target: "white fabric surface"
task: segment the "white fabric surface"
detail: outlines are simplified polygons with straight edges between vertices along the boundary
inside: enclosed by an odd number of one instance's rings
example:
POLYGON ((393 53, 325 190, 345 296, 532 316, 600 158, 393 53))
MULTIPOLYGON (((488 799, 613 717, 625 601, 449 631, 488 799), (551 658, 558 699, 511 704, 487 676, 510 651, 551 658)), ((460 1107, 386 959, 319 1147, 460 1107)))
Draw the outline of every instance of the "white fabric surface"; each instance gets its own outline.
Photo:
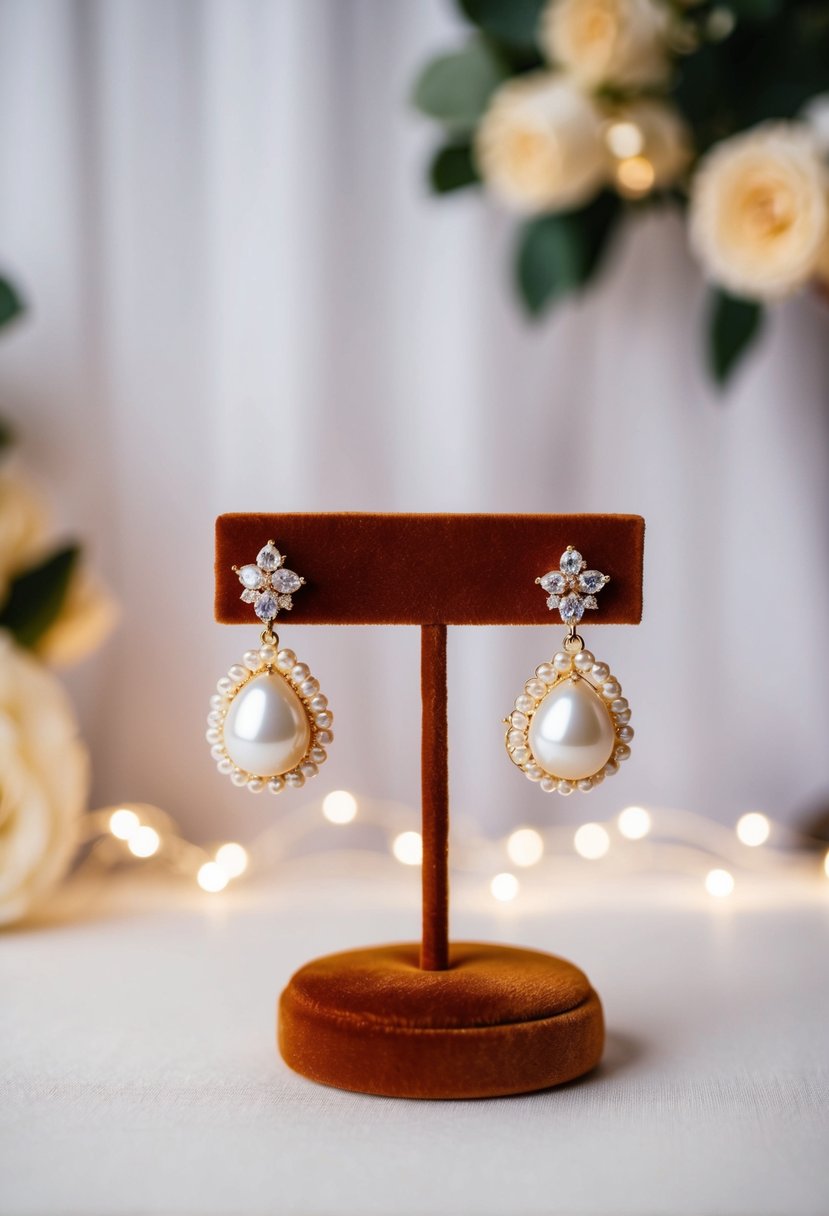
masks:
MULTIPOLYGON (((790 818, 826 789, 825 620, 829 617, 826 305, 808 296, 773 317, 763 348, 722 403, 708 387, 700 358, 702 286, 676 218, 651 216, 627 234, 601 289, 535 329, 523 323, 510 291, 509 224, 477 194, 436 202, 423 189, 423 168, 436 133, 406 105, 417 66, 460 34, 451 4, 368 0, 4 0, 0 9, 0 261, 31 300, 30 318, 0 343, 0 411, 13 419, 57 506, 61 526, 84 536, 124 602, 123 630, 109 652, 74 681, 95 755, 98 803, 138 798, 167 807, 194 835, 219 835, 244 812, 242 834, 258 833, 270 812, 215 776, 202 738, 205 703, 215 681, 249 644, 256 630, 216 628, 212 615, 212 517, 223 509, 637 511, 648 518, 646 616, 641 630, 587 630, 587 643, 616 667, 635 710, 636 759, 590 799, 598 819, 630 801, 682 806, 728 821, 753 806, 790 818), (793 685, 787 635, 796 619, 800 673, 793 685)), ((317 671, 337 713, 337 740, 319 789, 348 786, 366 796, 417 802, 417 639, 413 631, 299 630, 286 623, 284 634, 317 671)), ((533 787, 517 778, 502 753, 501 717, 531 670, 559 644, 558 629, 455 631, 450 642, 454 795, 457 807, 494 831, 549 811, 533 787)), ((574 798, 558 815, 582 816, 574 798)))
POLYGON ((429 1103, 380 1099, 321 1088, 291 1073, 274 1052, 274 1002, 291 971, 312 956, 361 944, 410 938, 417 932, 417 875, 397 869, 391 882, 283 876, 271 889, 247 887, 215 897, 188 895, 186 888, 127 886, 118 897, 90 891, 67 919, 7 937, 0 953, 2 1100, 0 1107, 0 1211, 22 1216, 427 1216, 824 1216, 828 1206, 826 890, 804 885, 745 891, 723 906, 676 884, 557 890, 527 901, 527 911, 486 905, 469 886, 458 891, 454 935, 531 945, 563 954, 584 966, 603 998, 610 1033, 605 1062, 593 1076, 553 1092, 493 1101, 429 1103))

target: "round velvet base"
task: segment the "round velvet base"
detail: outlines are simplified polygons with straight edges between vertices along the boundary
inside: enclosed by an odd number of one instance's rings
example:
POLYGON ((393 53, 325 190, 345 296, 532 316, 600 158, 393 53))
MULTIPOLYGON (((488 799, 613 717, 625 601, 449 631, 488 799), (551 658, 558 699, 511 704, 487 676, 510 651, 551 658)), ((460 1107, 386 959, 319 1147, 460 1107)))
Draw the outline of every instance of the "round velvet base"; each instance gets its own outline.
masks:
POLYGON ((317 1082, 352 1091, 396 1097, 440 1099, 488 1097, 535 1091, 571 1080, 594 1068, 601 1056, 605 1036, 601 1004, 583 972, 565 960, 539 952, 499 945, 456 943, 450 947, 450 969, 443 971, 420 970, 418 944, 403 944, 355 950, 314 960, 295 973, 279 1000, 278 1043, 285 1062, 297 1072, 317 1082))

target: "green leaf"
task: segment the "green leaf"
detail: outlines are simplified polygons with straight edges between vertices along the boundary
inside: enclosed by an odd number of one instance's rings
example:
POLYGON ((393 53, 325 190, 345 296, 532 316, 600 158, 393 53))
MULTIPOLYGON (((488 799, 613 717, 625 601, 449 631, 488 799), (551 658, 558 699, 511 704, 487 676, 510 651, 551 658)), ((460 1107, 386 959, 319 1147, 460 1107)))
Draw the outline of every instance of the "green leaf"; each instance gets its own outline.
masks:
POLYGON ((755 302, 734 297, 715 288, 710 307, 708 337, 709 366, 713 376, 719 385, 725 385, 741 360, 760 333, 764 316, 762 305, 755 302))
POLYGON ((24 311, 24 304, 12 285, 8 280, 0 277, 0 326, 7 324, 24 311))
POLYGON ((610 239, 622 212, 618 196, 603 192, 590 204, 579 211, 542 216, 526 222, 520 235, 516 268, 519 292, 529 313, 537 317, 557 300, 585 286, 597 272, 610 245, 610 239))
POLYGON ((524 48, 534 48, 541 14, 547 0, 460 0, 460 8, 467 18, 485 32, 513 46, 524 48))
POLYGON ((729 6, 737 19, 758 22, 769 21, 778 14, 782 7, 783 0, 729 0, 729 6))
POLYGON ((494 90, 507 74, 506 67, 497 54, 483 39, 475 38, 462 51, 440 57, 427 64, 416 82, 413 97, 414 105, 427 115, 440 121, 453 133, 463 135, 472 131, 482 115, 494 90))
POLYGON ((7 629, 21 646, 31 648, 35 646, 57 618, 64 603, 80 551, 75 545, 64 548, 51 556, 38 566, 19 575, 12 581, 7 598, 0 612, 0 628, 7 629))
POLYGON ((440 194, 451 192, 481 182, 470 145, 466 144, 450 144, 439 149, 430 163, 429 178, 433 192, 440 194))

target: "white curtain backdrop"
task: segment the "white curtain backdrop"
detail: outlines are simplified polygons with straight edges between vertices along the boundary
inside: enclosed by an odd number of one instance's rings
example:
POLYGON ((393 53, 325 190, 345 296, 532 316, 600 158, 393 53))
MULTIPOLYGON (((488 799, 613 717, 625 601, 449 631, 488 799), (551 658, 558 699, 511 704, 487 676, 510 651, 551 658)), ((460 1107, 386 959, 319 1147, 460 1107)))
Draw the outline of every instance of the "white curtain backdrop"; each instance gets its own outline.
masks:
MULTIPOLYGON (((213 516, 224 510, 635 511, 647 517, 645 618, 641 628, 586 628, 587 644, 618 671, 634 708, 635 755, 614 779, 586 798, 547 798, 513 771, 503 752, 501 718, 532 669, 558 646, 562 628, 454 630, 450 644, 452 786, 456 823, 471 816, 493 833, 523 822, 605 816, 629 802, 682 805, 729 822, 750 807, 793 818, 826 793, 829 702, 826 691, 829 309, 812 296, 789 303, 773 317, 760 352, 721 401, 708 386, 699 355, 702 286, 677 218, 652 216, 625 233, 600 290, 530 328, 510 297, 508 222, 479 195, 429 198, 423 168, 435 134, 406 104, 413 76, 425 57, 451 43, 460 29, 449 1, 325 0, 3 0, 0 16, 0 262, 29 298, 29 317, 0 342, 0 411, 18 426, 25 458, 53 500, 61 532, 81 535, 124 605, 121 629, 107 650, 70 679, 96 763, 96 800, 147 799, 168 808, 195 837, 254 835, 284 804, 238 791, 215 773, 202 733, 212 684, 258 634, 212 623, 213 516)), ((322 776, 296 800, 338 787, 417 805, 419 765, 418 638, 416 630, 303 629, 286 622, 281 634, 318 672, 336 713, 336 740, 322 776)))

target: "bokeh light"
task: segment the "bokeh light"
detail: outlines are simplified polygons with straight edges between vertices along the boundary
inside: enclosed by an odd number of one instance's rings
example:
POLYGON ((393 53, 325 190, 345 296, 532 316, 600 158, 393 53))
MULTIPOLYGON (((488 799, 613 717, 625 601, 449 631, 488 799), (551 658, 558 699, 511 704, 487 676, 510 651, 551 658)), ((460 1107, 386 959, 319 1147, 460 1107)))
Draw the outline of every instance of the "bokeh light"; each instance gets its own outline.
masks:
POLYGON ((398 861, 405 865, 416 866, 422 864, 423 851, 421 834, 415 831, 405 831, 395 838, 392 845, 392 853, 398 861))
POLYGON ((725 898, 732 894, 735 884, 732 874, 726 870, 717 868, 709 871, 705 879, 705 888, 709 895, 716 898, 725 898))
POLYGON ((328 793, 323 800, 322 806, 323 816, 333 824, 345 824, 353 821, 356 816, 358 808, 357 800, 352 793, 346 790, 335 790, 328 793))
POLYGON ((736 832, 739 839, 742 843, 750 847, 758 847, 768 840, 771 830, 771 824, 766 816, 758 812, 749 812, 740 817, 736 826, 736 832))
POLYGON ((628 121, 618 121, 610 124, 605 131, 605 141, 608 148, 614 157, 621 160, 638 156, 644 149, 644 137, 641 130, 635 123, 628 121))
POLYGON ((649 160, 643 156, 635 156, 619 162, 616 168, 616 175, 619 186, 626 193, 633 196, 645 195, 654 184, 655 174, 653 166, 649 160))
POLYGON ((589 860, 595 860, 605 856, 610 846, 610 838, 605 828, 598 823, 589 823, 581 826, 576 832, 574 838, 574 847, 577 853, 582 857, 589 860))
POLYGON ((229 842, 219 847, 215 859, 216 863, 229 879, 238 877, 246 871, 249 863, 248 853, 241 844, 234 842, 229 842))
POLYGON ((629 840, 639 840, 646 836, 651 830, 652 822, 649 812, 644 808, 637 806, 628 806, 618 816, 618 827, 621 834, 629 840))
POLYGON ((493 897, 500 902, 510 902, 516 897, 520 889, 520 884, 516 876, 508 872, 502 872, 493 877, 490 884, 490 890, 493 897))
POLYGON ((211 861, 203 864, 198 871, 197 876, 198 885, 207 893, 218 893, 227 886, 229 879, 228 875, 217 862, 211 861))
POLYGON ((128 848, 133 855, 140 858, 149 858, 158 852, 161 842, 159 834, 155 829, 148 825, 140 825, 132 832, 127 841, 128 848))
POLYGON ((126 808, 118 808, 111 816, 109 820, 109 829, 112 835, 123 841, 127 841, 133 835, 140 825, 139 816, 133 811, 126 808))
POLYGON ((506 851, 513 864, 524 867, 533 866, 543 857, 544 848, 543 840, 539 832, 532 828, 521 828, 514 831, 508 838, 506 844, 506 851))

